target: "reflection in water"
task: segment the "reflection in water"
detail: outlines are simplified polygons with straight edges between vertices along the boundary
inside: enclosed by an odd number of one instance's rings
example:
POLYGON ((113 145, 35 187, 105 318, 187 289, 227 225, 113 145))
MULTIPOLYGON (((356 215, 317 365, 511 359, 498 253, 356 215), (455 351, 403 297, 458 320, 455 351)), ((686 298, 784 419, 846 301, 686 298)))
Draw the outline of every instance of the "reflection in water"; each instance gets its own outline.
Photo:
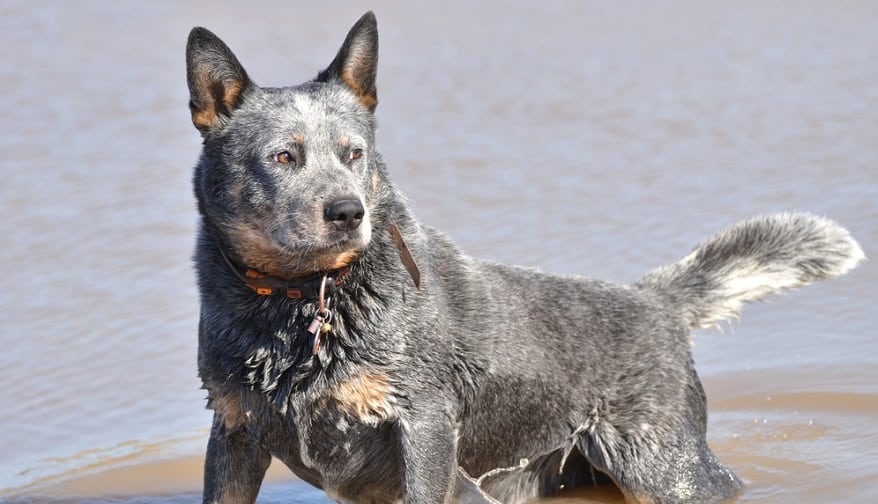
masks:
MULTIPOLYGON (((878 144, 876 137, 878 31, 873 30, 878 8, 873 2, 799 6, 749 1, 722 4, 681 1, 659 6, 564 1, 543 5, 521 2, 457 6, 376 5, 382 36, 380 143, 391 172, 424 221, 446 231, 474 256, 628 283, 657 265, 671 262, 718 228, 753 214, 784 210, 806 210, 829 215, 851 229, 868 253, 878 248, 878 144)), ((195 372, 196 293, 190 262, 196 216, 188 180, 200 141, 189 120, 183 65, 184 38, 193 25, 207 25, 232 45, 260 84, 281 85, 303 80, 335 54, 339 37, 363 10, 353 2, 310 6, 259 4, 235 12, 207 3, 154 3, 6 5, 0 18, 5 129, 0 141, 4 183, 0 184, 0 262, 5 289, 0 289, 0 391, 0 495, 54 495, 66 502, 92 502, 98 494, 127 495, 112 502, 197 502, 203 444, 210 421, 195 372)), ((878 498, 878 409, 874 311, 878 266, 868 262, 848 276, 763 305, 747 306, 741 323, 696 335, 694 352, 711 404, 711 442, 720 457, 750 483, 740 502, 870 502, 878 498)), ((324 497, 278 471, 264 489, 260 502, 326 502, 324 497)), ((571 502, 622 502, 613 489, 574 493, 571 502)))

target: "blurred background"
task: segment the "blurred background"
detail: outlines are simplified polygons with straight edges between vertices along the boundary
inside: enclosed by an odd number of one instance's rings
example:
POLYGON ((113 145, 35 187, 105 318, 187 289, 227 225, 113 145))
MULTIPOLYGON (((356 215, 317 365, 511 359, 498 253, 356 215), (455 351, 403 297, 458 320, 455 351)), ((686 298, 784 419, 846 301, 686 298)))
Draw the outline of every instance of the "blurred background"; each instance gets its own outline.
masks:
MULTIPOLYGON (((201 143, 188 113, 184 50, 188 31, 197 24, 210 28, 232 48, 255 81, 268 87, 295 84, 311 78, 331 60, 350 26, 368 9, 376 11, 380 29, 378 143, 393 177, 424 222, 448 233, 467 253, 488 259, 626 283, 683 255, 700 241, 728 224, 759 213, 801 210, 827 215, 848 227, 871 257, 878 251, 878 2, 864 1, 476 2, 207 2, 32 2, 0 1, 0 76, 3 84, 0 147, 0 499, 15 502, 200 502, 201 459, 211 418, 196 373, 197 298, 191 261, 197 217, 189 180, 201 143)), ((844 277, 745 309, 741 322, 696 335, 694 353, 711 404, 710 441, 719 457, 748 481, 740 502, 807 503, 877 501, 878 479, 878 267, 873 260, 844 277)), ((324 496, 274 467, 259 502, 325 502, 324 496)), ((621 502, 618 492, 573 493, 569 502, 621 502)))

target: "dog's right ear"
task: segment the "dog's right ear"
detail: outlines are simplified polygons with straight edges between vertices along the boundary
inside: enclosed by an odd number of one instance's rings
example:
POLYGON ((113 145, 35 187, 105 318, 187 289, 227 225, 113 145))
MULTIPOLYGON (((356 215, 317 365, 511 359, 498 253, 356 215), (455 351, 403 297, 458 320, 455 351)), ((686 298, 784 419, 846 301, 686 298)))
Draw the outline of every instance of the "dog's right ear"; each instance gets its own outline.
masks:
POLYGON ((189 106, 192 114, 192 120, 196 128, 204 135, 225 122, 240 103, 245 93, 252 84, 246 72, 230 49, 213 33, 202 27, 192 28, 188 39, 186 55, 187 59, 187 77, 190 94, 189 106))

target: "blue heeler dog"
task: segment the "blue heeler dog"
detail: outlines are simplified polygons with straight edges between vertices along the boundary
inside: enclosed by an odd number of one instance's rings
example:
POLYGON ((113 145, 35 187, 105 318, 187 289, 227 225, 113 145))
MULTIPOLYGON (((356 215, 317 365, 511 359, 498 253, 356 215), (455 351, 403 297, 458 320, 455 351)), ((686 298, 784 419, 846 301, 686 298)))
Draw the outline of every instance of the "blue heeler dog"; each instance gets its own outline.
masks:
POLYGON ((225 44, 206 29, 196 27, 189 36, 187 58, 192 120, 203 137, 203 152, 195 168, 194 189, 201 217, 195 257, 201 298, 198 366, 214 417, 206 458, 204 502, 254 502, 272 455, 302 478, 341 502, 375 503, 520 502, 581 485, 616 484, 631 503, 713 503, 740 492, 741 481, 717 460, 706 443, 706 400, 690 354, 690 331, 736 315, 744 302, 847 272, 865 256, 846 230, 827 219, 805 214, 772 215, 741 222, 701 244, 676 264, 657 269, 630 286, 618 286, 586 278, 561 277, 464 256, 444 235, 418 222, 391 181, 375 145, 377 24, 369 12, 354 25, 333 62, 313 80, 288 88, 257 87, 225 44))

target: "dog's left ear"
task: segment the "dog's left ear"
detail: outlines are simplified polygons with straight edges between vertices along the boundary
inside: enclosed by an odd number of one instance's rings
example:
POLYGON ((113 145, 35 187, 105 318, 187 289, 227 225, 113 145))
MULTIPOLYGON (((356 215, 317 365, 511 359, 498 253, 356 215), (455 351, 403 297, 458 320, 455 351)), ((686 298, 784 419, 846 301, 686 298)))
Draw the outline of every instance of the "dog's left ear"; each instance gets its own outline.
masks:
POLYGON ((205 28, 197 27, 190 32, 186 51, 187 69, 187 79, 190 92, 190 100, 189 105, 194 125, 204 136, 221 126, 241 103, 244 96, 253 85, 246 72, 230 49, 215 35, 205 28))
POLYGON ((360 103, 372 113, 377 105, 376 77, 378 54, 378 40, 377 21, 373 12, 369 11, 361 17, 351 29, 335 58, 326 70, 320 72, 316 80, 320 82, 340 81, 349 87, 359 99, 360 103))

